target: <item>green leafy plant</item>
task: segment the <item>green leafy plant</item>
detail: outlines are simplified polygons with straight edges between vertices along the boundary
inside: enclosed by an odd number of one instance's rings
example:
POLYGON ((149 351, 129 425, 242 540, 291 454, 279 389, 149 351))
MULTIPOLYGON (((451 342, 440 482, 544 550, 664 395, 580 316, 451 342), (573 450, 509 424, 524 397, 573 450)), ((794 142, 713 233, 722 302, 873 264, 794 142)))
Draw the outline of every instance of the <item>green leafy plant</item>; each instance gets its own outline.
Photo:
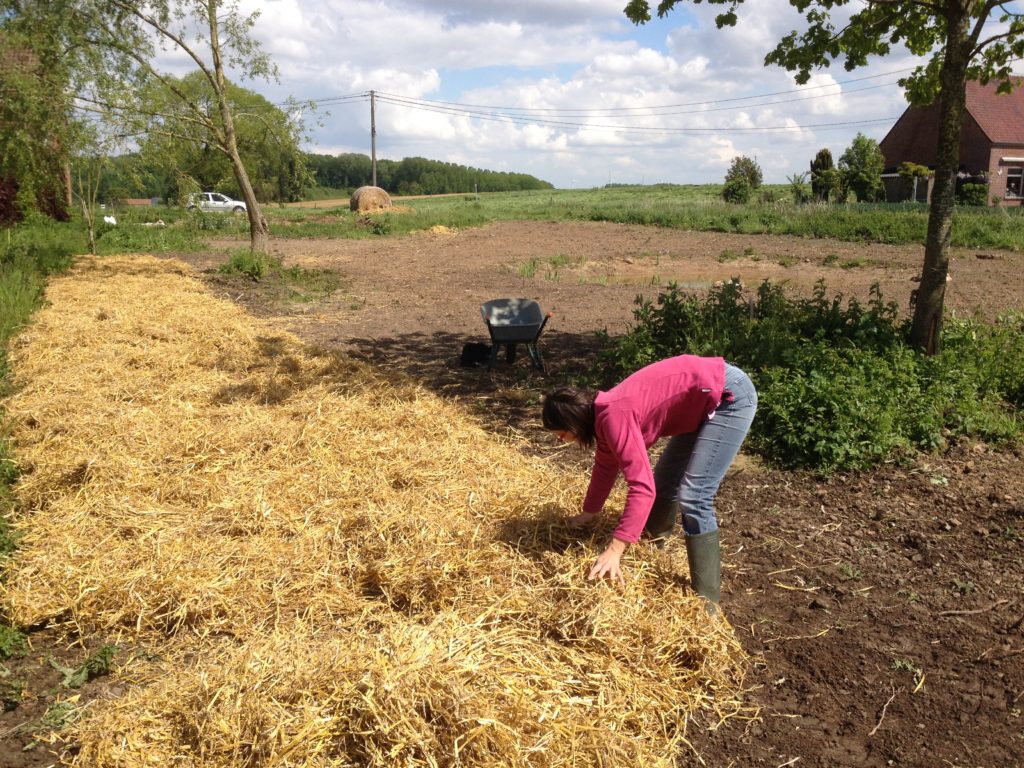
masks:
POLYGON ((986 206, 988 202, 988 185, 979 183, 963 183, 957 191, 956 200, 958 204, 968 206, 973 206, 977 207, 986 206))
POLYGON ((915 674, 919 672, 918 667, 910 660, 900 658, 896 658, 891 661, 891 666, 894 670, 910 672, 915 674))
POLYGON ((863 578, 863 572, 853 564, 849 563, 842 563, 840 566, 840 570, 845 577, 850 580, 859 580, 863 578))
POLYGON ((752 195, 762 184, 762 172, 756 160, 743 156, 734 157, 726 175, 722 195, 727 202, 736 203, 745 203, 749 201, 752 195))
POLYGON ((760 401, 748 444, 779 466, 812 468, 823 473, 865 468, 884 462, 907 460, 917 452, 933 450, 960 436, 973 436, 997 443, 1021 438, 1024 428, 1017 410, 1024 385, 1018 372, 1024 367, 1024 335, 1020 316, 1010 315, 993 326, 952 318, 945 324, 943 353, 929 358, 908 347, 905 341, 908 328, 895 303, 885 301, 876 285, 866 303, 829 296, 822 281, 810 297, 789 298, 780 286, 765 281, 752 296, 736 278, 699 295, 686 293, 672 283, 653 301, 638 297, 633 327, 622 336, 601 335, 607 344, 594 378, 601 387, 653 361, 681 353, 722 356, 749 371, 758 389, 760 401))
POLYGON ((969 580, 962 580, 954 577, 953 582, 954 591, 961 596, 966 596, 970 594, 974 591, 975 587, 974 583, 969 580))
POLYGON ((5 659, 23 655, 27 652, 28 648, 27 640, 24 634, 14 628, 0 623, 0 658, 5 659))
POLYGON ((10 671, 5 668, 0 667, 0 705, 4 711, 11 711, 17 708, 24 698, 26 686, 24 681, 12 677, 10 671))
MULTIPOLYGON (((73 701, 65 700, 55 702, 49 706, 43 716, 32 725, 37 727, 32 730, 38 729, 43 730, 60 730, 75 721, 78 717, 81 711, 73 701)), ((34 742, 30 745, 25 747, 33 746, 34 742)))
POLYGON ((915 685, 919 686, 923 683, 924 677, 923 670, 912 661, 907 659, 896 658, 891 661, 891 667, 898 672, 906 672, 912 675, 915 685))
POLYGON ((61 685, 66 688, 75 689, 79 688, 92 679, 109 674, 115 657, 119 649, 116 645, 105 645, 91 655, 78 667, 65 667, 51 657, 49 664, 64 675, 61 685))
POLYGON ((280 261, 264 255, 253 252, 247 249, 241 249, 233 252, 229 257, 228 261, 218 267, 218 271, 223 274, 241 274, 257 282, 272 268, 280 268, 280 261))

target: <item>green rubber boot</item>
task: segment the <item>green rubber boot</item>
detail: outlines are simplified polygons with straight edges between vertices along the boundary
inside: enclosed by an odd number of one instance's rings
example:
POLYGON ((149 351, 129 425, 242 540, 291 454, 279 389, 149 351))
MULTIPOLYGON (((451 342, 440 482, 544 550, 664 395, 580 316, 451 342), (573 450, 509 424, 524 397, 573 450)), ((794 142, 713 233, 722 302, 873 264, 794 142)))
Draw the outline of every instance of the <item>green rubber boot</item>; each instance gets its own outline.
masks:
POLYGON ((679 515, 680 505, 678 501, 656 497, 644 529, 644 536, 650 539, 659 547, 663 547, 672 534, 679 515))
POLYGON ((719 530, 703 534, 686 536, 686 545, 692 590, 707 601, 709 613, 717 613, 720 600, 721 574, 720 540, 719 530))

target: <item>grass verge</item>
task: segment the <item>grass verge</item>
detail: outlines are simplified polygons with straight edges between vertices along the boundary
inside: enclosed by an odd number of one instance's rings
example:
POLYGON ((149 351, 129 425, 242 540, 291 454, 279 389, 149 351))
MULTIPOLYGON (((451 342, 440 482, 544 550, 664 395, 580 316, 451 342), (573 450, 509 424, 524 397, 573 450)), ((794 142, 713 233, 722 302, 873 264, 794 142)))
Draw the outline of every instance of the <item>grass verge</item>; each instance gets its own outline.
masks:
MULTIPOLYGON (((28 223, 17 228, 0 231, 0 304, 3 308, 0 318, 0 397, 6 397, 12 385, 7 351, 10 340, 27 324, 32 314, 44 301, 44 288, 48 275, 67 269, 72 262, 72 254, 82 234, 78 230, 46 221, 28 223)), ((0 401, 0 569, 17 545, 10 521, 17 502, 12 488, 20 475, 10 435, 10 427, 4 406, 0 401)), ((0 615, 0 659, 6 659, 24 649, 25 639, 18 629, 8 626, 0 615)))

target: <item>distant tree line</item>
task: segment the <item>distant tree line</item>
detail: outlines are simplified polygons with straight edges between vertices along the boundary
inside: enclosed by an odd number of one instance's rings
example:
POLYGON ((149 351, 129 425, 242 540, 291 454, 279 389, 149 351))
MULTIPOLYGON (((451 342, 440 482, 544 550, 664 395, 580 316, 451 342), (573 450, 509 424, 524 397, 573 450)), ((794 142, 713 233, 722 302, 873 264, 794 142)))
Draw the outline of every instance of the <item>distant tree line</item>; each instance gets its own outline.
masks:
MULTIPOLYGON (((391 194, 402 196, 407 195, 513 191, 551 189, 554 185, 527 174, 490 171, 418 157, 411 157, 398 161, 377 159, 377 185, 391 194)), ((373 176, 370 156, 362 154, 347 153, 337 155, 305 154, 306 165, 318 186, 350 190, 371 184, 373 176)))

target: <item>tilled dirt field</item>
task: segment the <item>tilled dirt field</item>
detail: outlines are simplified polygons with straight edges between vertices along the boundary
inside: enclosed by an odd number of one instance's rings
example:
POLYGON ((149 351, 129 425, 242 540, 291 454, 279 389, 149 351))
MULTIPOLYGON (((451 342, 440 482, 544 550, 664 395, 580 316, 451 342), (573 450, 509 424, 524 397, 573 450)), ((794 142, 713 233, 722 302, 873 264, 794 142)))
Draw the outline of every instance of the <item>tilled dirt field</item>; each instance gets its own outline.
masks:
MULTIPOLYGON (((1003 768, 1024 765, 1024 480, 1020 453, 963 443, 942 457, 922 457, 913 467, 891 467, 824 480, 805 474, 764 469, 750 457, 740 457, 717 499, 724 546, 723 609, 752 658, 749 699, 761 708, 760 718, 750 722, 697 723, 689 735, 694 751, 680 756, 680 765, 735 766, 949 766, 1003 768)), ((669 280, 695 290, 737 276, 751 289, 767 277, 805 293, 821 278, 834 293, 866 300, 873 282, 905 310, 922 258, 922 249, 770 237, 685 232, 599 223, 515 222, 458 232, 441 230, 365 241, 275 239, 273 246, 286 265, 337 271, 344 285, 327 300, 313 304, 285 304, 279 286, 219 275, 212 269, 218 258, 185 255, 216 290, 308 340, 410 374, 430 388, 464 402, 495 431, 520 433, 529 449, 587 472, 588 455, 559 445, 538 427, 538 405, 545 390, 592 365, 598 348, 595 330, 623 331, 629 325, 637 293, 653 298, 669 280), (458 354, 465 341, 488 341, 478 308, 483 300, 505 296, 529 296, 554 313, 541 345, 548 373, 534 371, 525 356, 511 366, 503 361, 493 370, 459 367, 458 354)), ((1014 253, 961 250, 954 254, 946 302, 948 311, 991 315, 1024 307, 1024 257, 1014 253)), ((44 766, 54 761, 43 748, 14 753, 26 740, 6 735, 10 766, 44 766)), ((0 716, 0 729, 9 729, 25 713, 0 716)), ((45 635, 25 665, 38 660, 45 635)))

